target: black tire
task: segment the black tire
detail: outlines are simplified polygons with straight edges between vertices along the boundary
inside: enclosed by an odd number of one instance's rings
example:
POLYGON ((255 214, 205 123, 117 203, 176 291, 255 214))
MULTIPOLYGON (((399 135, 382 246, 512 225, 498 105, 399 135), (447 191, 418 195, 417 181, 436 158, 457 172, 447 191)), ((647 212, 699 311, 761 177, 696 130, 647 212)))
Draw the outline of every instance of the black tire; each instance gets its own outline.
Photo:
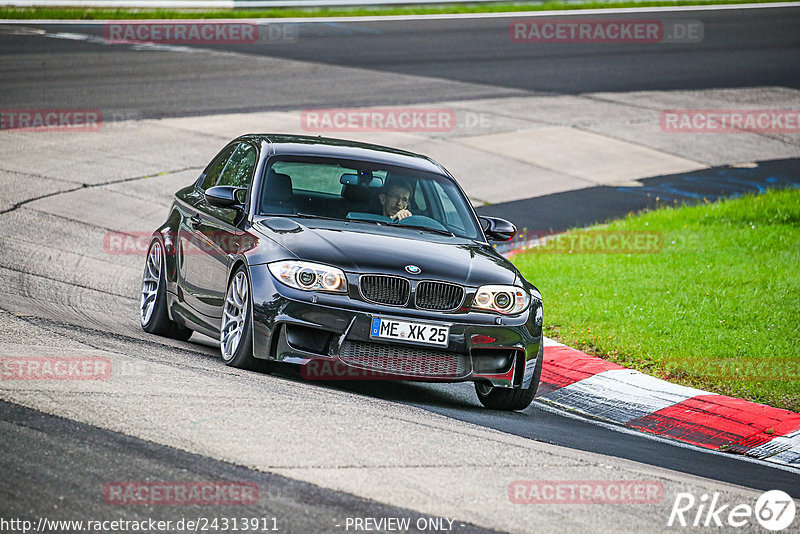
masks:
POLYGON ((251 370, 260 370, 263 366, 253 355, 252 301, 252 288, 246 266, 240 266, 231 278, 227 288, 225 302, 223 306, 223 317, 220 329, 220 350, 223 361, 226 365, 237 368, 251 370), (236 284, 242 275, 246 281, 246 302, 241 310, 244 315, 242 323, 242 331, 234 349, 231 352, 226 344, 226 332, 230 330, 225 328, 226 322, 226 314, 232 309, 228 306, 235 306, 235 300, 231 302, 232 292, 236 291, 236 284))
POLYGON ((183 341, 188 340, 194 331, 172 321, 169 317, 166 300, 165 263, 164 247, 160 240, 154 239, 151 243, 146 257, 142 285, 142 291, 140 301, 140 316, 142 329, 146 332, 183 341), (154 300, 152 308, 148 313, 145 306, 150 300, 154 300), (157 273, 155 273, 152 262, 158 257, 157 273))
POLYGON ((530 385, 526 389, 518 388, 514 389, 508 388, 493 387, 486 382, 475 382, 475 389, 479 400, 484 407, 496 410, 513 411, 525 409, 532 403, 539 385, 542 367, 543 355, 542 344, 540 344, 539 352, 530 385))

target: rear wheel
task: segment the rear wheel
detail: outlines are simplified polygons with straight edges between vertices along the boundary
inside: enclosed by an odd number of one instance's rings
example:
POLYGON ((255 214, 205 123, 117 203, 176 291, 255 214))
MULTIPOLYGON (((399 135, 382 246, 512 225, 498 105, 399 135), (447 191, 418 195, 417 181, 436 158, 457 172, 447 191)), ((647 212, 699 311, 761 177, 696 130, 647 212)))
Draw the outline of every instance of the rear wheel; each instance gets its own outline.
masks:
POLYGON ((156 238, 151 244, 147 254, 143 276, 140 303, 140 312, 141 326, 145 332, 181 340, 188 340, 192 334, 192 330, 176 323, 171 320, 167 311, 164 251, 162 243, 156 238))
POLYGON ((527 388, 505 388, 495 387, 484 381, 480 382, 475 382, 476 393, 481 404, 485 407, 490 409, 512 411, 525 409, 532 403, 540 380, 543 359, 541 349, 540 349, 533 376, 529 385, 527 388))
POLYGON ((250 281, 245 266, 240 266, 232 278, 227 290, 220 331, 220 344, 222 359, 228 365, 233 367, 253 370, 258 368, 258 363, 253 354, 251 295, 250 281))

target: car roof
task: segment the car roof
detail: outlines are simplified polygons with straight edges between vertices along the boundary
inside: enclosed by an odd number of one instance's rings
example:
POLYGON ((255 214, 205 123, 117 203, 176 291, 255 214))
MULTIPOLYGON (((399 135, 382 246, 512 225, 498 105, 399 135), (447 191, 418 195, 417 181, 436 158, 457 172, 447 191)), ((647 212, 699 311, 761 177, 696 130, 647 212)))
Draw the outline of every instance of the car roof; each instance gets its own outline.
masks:
POLYGON ((447 173, 441 166, 426 156, 385 146, 318 136, 311 136, 276 134, 250 134, 239 137, 239 141, 247 139, 252 141, 269 143, 271 155, 317 156, 322 157, 346 159, 381 163, 441 174, 447 173))

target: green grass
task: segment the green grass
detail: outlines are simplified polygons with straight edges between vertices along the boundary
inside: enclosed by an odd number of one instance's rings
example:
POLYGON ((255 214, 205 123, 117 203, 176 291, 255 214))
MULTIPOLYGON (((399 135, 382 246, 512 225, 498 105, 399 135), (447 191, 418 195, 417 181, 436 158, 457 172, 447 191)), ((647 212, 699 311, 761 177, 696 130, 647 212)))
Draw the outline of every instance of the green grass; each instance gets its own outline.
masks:
POLYGON ((791 189, 688 207, 664 208, 638 214, 592 229, 607 231, 660 231, 664 245, 660 252, 637 254, 579 253, 526 253, 515 256, 514 263, 542 291, 545 307, 545 335, 607 359, 674 382, 800 412, 800 190, 791 189))
POLYGON ((670 6, 766 3, 775 0, 689 0, 637 1, 591 1, 584 2, 551 1, 479 4, 454 4, 340 8, 284 8, 262 9, 220 9, 214 10, 192 9, 116 9, 94 8, 24 8, 0 7, 0 19, 107 20, 146 19, 208 19, 231 18, 270 18, 398 15, 512 12, 520 11, 577 10, 584 9, 670 6))

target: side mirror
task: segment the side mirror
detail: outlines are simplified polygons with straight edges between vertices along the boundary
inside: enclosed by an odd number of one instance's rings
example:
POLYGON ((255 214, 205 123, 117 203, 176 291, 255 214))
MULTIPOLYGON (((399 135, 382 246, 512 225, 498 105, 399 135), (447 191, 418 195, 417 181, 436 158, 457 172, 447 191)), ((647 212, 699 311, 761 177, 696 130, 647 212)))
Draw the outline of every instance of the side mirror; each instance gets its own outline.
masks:
POLYGON ((510 222, 504 219, 491 217, 484 217, 479 217, 483 229, 486 235, 490 240, 497 241, 508 241, 514 238, 517 233, 516 227, 510 222))
POLYGON ((204 195, 208 203, 212 206, 222 208, 230 208, 241 209, 244 203, 241 197, 244 190, 246 193, 246 188, 242 188, 231 186, 215 186, 206 190, 204 195))

